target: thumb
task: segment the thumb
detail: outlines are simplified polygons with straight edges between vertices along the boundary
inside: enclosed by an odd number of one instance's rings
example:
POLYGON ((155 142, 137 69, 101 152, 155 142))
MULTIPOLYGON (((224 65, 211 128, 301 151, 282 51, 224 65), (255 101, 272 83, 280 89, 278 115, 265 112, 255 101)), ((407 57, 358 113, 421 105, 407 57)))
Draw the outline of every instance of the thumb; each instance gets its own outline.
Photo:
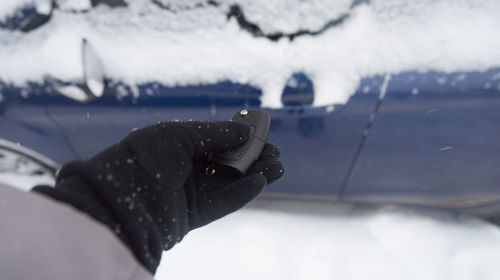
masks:
POLYGON ((190 157, 208 152, 220 152, 236 146, 242 143, 248 139, 250 132, 250 125, 243 123, 230 121, 208 122, 188 121, 190 122, 185 122, 169 123, 166 129, 161 128, 162 124, 159 125, 161 133, 167 134, 164 136, 173 139, 184 148, 190 157))
POLYGON ((205 152, 220 152, 239 145, 248 139, 250 132, 250 126, 244 123, 229 121, 222 121, 218 122, 194 122, 186 123, 185 130, 186 128, 186 135, 189 135, 194 148, 193 154, 201 154, 205 152))
POLYGON ((241 208, 253 199, 260 193, 267 183, 266 179, 267 178, 260 174, 253 174, 223 187, 206 193, 199 194, 197 205, 199 219, 196 224, 190 225, 194 228, 200 227, 236 211, 241 208))

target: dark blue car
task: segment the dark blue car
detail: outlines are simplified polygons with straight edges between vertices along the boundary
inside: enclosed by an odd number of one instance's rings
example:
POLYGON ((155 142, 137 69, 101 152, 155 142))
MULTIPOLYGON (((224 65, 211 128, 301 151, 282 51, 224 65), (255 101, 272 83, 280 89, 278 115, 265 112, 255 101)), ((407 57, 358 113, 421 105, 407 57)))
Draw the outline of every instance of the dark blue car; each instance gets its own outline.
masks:
MULTIPOLYGON (((489 215, 498 211, 500 199, 500 65, 477 71, 390 71, 364 76, 345 103, 316 104, 318 87, 313 75, 299 69, 291 73, 286 81, 280 85, 282 106, 262 106, 263 90, 254 84, 229 79, 216 82, 170 85, 155 81, 132 83, 106 74, 98 47, 93 45, 92 40, 81 37, 82 77, 79 81, 50 76, 20 85, 0 76, 0 145, 4 160, 17 154, 17 160, 32 165, 27 170, 34 175, 54 172, 60 164, 92 155, 125 136, 132 129, 161 121, 184 120, 229 120, 233 114, 243 108, 264 110, 273 117, 268 141, 279 144, 286 173, 283 179, 265 191, 265 195, 273 197, 288 197, 379 204, 396 204, 447 209, 489 215)), ((267 40, 273 43, 289 40, 292 44, 303 37, 316 38, 320 33, 349 24, 349 14, 337 16, 337 22, 326 22, 323 30, 287 32, 268 32, 251 20, 242 7, 233 4, 227 11, 227 18, 236 22, 241 29, 257 40, 267 40)), ((48 14, 26 7, 15 15, 2 22, 3 34, 34 34, 59 15, 67 13, 91 13, 87 11, 58 11, 56 6, 48 14)), ((2 163, 3 172, 15 170, 10 163, 2 163)), ((361 1, 354 1, 350 9, 363 9, 361 1)), ((215 1, 208 1, 205 6, 216 8, 222 5, 215 1)), ((113 1, 112 5, 121 6, 120 1, 113 1)))

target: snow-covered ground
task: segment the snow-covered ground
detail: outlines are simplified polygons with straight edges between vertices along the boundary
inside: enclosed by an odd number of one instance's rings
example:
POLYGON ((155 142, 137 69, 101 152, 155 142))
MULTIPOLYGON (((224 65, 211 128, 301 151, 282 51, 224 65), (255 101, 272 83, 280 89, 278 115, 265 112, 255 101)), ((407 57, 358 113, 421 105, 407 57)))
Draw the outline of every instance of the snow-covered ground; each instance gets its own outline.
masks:
POLYGON ((0 140, 0 164, 0 182, 6 183, 22 190, 28 190, 37 185, 54 185, 54 177, 53 172, 35 162, 29 158, 30 152, 21 146, 16 144, 15 148, 26 153, 25 155, 21 155, 6 148, 10 144, 0 140))
MULTIPOLYGON (((443 212, 419 211, 395 207, 368 207, 309 201, 275 200, 259 198, 237 212, 188 234, 180 244, 165 253, 155 279, 253 280, 276 279, 290 280, 321 279, 361 280, 371 279, 396 280, 417 279, 434 280, 450 279, 465 280, 500 279, 500 227, 474 217, 459 216, 443 212)), ((7 182, 22 189, 39 182, 40 178, 33 177, 20 180, 11 177, 7 182)))
POLYGON ((416 212, 411 210, 391 207, 377 208, 368 208, 322 203, 258 200, 238 212, 205 227, 189 233, 181 243, 165 254, 156 279, 237 279, 241 280, 284 279, 288 280, 299 279, 382 279, 386 280, 421 279, 429 280, 458 279, 500 279, 500 228, 475 218, 459 217, 444 213, 416 212))

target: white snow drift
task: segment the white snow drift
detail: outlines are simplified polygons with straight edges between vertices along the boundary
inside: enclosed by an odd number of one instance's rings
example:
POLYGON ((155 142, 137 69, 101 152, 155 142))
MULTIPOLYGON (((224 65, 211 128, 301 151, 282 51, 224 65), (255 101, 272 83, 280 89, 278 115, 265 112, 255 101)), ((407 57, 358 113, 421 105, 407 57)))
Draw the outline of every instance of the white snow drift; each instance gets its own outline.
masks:
POLYGON ((218 6, 206 5, 197 8, 198 1, 169 1, 174 12, 162 9, 146 0, 129 1, 129 8, 112 9, 103 6, 87 11, 71 12, 67 9, 57 10, 48 24, 29 34, 9 31, 0 31, 0 79, 20 85, 28 81, 39 81, 48 75, 62 79, 75 79, 81 76, 79 44, 82 37, 88 38, 102 58, 108 78, 121 80, 131 84, 156 81, 169 85, 201 84, 227 80, 254 85, 263 89, 262 105, 266 107, 281 107, 280 95, 286 81, 293 72, 305 72, 312 78, 316 91, 315 105, 345 103, 357 87, 361 78, 372 75, 414 70, 421 71, 433 70, 446 72, 459 71, 480 71, 500 66, 500 0, 455 0, 421 1, 399 0, 392 1, 376 0, 349 9, 351 2, 322 0, 308 1, 231 1, 225 0, 218 6), (230 3, 239 3, 247 19, 259 25, 266 34, 277 31, 292 32, 302 29, 315 30, 323 24, 344 14, 350 15, 343 23, 315 36, 301 36, 292 41, 285 38, 275 42, 265 38, 257 38, 239 27, 235 18, 227 20, 226 16, 230 3))
POLYGON ((349 206, 315 203, 256 201, 253 205, 212 224, 189 233, 181 243, 165 253, 156 278, 161 279, 271 280, 335 279, 350 280, 370 279, 397 280, 421 279, 426 280, 471 280, 500 279, 500 268, 497 263, 500 256, 500 228, 477 219, 464 217, 456 217, 443 213, 426 213, 394 208, 363 209, 349 206))

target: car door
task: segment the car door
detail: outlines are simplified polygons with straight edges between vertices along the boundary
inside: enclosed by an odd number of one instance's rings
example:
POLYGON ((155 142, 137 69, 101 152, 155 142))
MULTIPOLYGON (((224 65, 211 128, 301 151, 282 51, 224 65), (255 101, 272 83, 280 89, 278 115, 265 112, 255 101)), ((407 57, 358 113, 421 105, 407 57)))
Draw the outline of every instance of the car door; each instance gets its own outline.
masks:
POLYGON ((13 144, 21 150, 26 148, 39 154, 55 162, 53 166, 75 156, 70 146, 62 134, 60 130, 47 113, 45 105, 46 97, 46 86, 42 84, 31 84, 24 87, 17 87, 6 84, 0 80, 0 141, 13 144))
MULTIPOLYGON (((272 123, 268 141, 279 145, 286 174, 280 182, 265 191, 269 195, 293 195, 310 196, 336 199, 349 169, 363 134, 366 123, 377 101, 382 77, 364 79, 356 92, 345 105, 316 107, 309 104, 314 97, 314 87, 304 74, 298 74, 293 78, 298 80, 301 90, 284 85, 283 101, 286 105, 279 109, 263 109, 271 115, 272 123)), ((260 109, 260 89, 248 85, 232 83, 228 81, 210 85, 200 85, 169 87, 156 83, 149 83, 131 87, 119 82, 109 82, 102 96, 83 103, 53 91, 48 96, 48 109, 51 115, 58 123, 80 158, 87 157, 98 152, 126 135, 132 129, 161 121, 186 120, 202 120, 213 121, 230 119, 234 113, 243 108, 260 109)))
POLYGON ((500 69, 491 69, 484 72, 471 72, 441 73, 436 72, 422 73, 411 72, 394 74, 389 81, 386 95, 380 107, 372 128, 347 184, 343 197, 347 201, 363 201, 383 203, 395 203, 452 208, 472 207, 497 203, 500 197, 500 109, 500 69))

